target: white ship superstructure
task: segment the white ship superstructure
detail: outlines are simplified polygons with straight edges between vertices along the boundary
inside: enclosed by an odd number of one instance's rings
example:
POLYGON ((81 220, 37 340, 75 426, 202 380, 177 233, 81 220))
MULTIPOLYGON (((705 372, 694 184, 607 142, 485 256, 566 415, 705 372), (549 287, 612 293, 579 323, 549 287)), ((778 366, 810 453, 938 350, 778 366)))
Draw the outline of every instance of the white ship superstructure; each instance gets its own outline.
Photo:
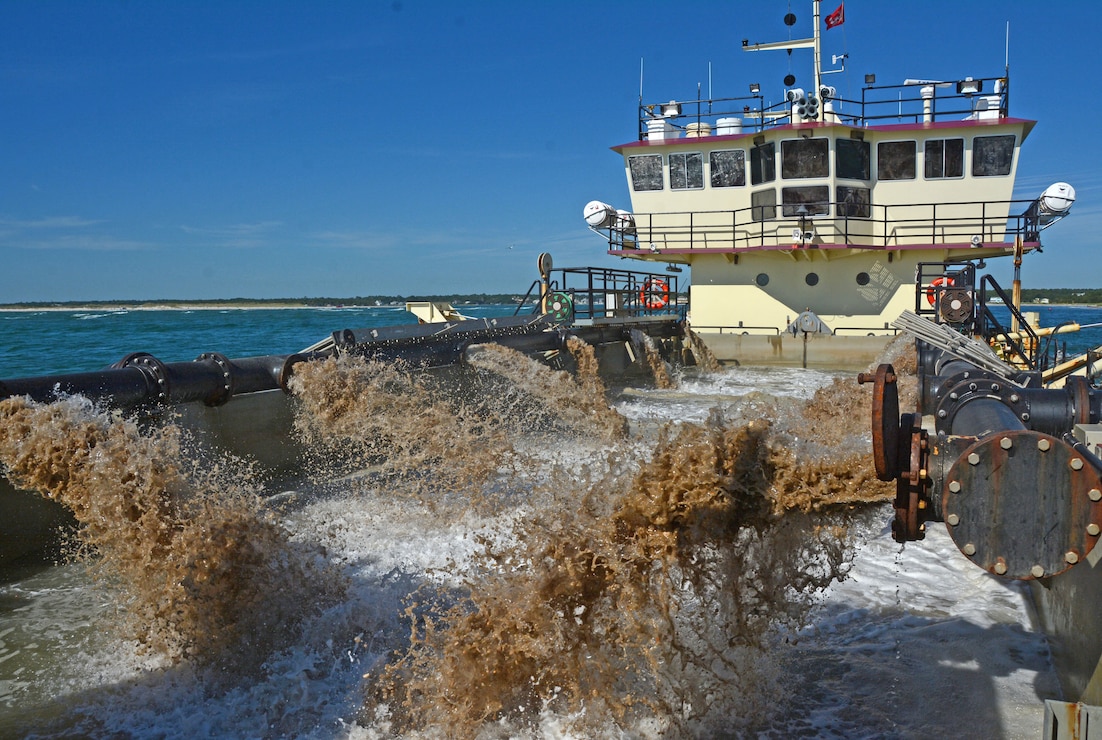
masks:
POLYGON ((903 80, 902 84, 880 85, 868 75, 859 100, 843 100, 823 79, 818 63, 820 16, 816 1, 812 38, 774 44, 742 43, 745 51, 815 49, 814 88, 787 87, 783 101, 768 105, 756 83, 745 97, 640 104, 638 139, 612 147, 622 156, 632 204, 625 211, 595 200, 586 206, 586 222, 606 238, 610 255, 690 267, 690 325, 722 360, 793 363, 804 356, 813 364, 858 365, 869 361, 894 331, 890 323, 905 310, 915 310, 918 263, 986 259, 1026 253, 1040 247, 1041 230, 1070 209, 1075 191, 1065 183, 1055 184, 1034 200, 1012 199, 1021 148, 1036 122, 1009 115, 1010 75, 952 80, 903 80))

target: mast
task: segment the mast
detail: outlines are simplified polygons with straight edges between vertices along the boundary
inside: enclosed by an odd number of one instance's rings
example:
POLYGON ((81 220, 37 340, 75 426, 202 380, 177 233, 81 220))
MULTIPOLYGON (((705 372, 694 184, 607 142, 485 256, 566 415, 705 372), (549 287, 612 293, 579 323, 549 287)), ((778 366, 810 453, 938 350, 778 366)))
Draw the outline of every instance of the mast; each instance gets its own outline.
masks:
POLYGON ((819 97, 821 86, 821 51, 820 28, 820 8, 821 0, 813 0, 813 20, 814 28, 813 32, 814 76, 814 88, 812 92, 814 96, 819 97))
POLYGON ((745 39, 742 45, 744 51, 812 49, 814 57, 814 74, 813 78, 814 86, 812 90, 807 91, 809 95, 818 97, 821 86, 821 59, 820 36, 820 6, 821 0, 813 0, 813 37, 782 42, 750 43, 745 39))

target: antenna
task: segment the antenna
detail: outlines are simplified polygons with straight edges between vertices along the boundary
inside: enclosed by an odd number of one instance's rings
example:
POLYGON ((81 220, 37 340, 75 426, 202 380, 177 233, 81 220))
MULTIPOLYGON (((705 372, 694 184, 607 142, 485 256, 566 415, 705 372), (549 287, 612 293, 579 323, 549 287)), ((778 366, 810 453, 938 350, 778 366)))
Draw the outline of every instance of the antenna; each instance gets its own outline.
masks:
POLYGON ((639 90, 639 96, 640 104, 642 104, 643 98, 643 66, 644 60, 641 56, 640 63, 639 90))
POLYGON ((1009 21, 1007 21, 1006 24, 1005 57, 1005 67, 1008 74, 1009 66, 1009 21))
POLYGON ((709 60, 708 65, 708 114, 712 115, 712 102, 713 98, 712 81, 712 64, 709 60))

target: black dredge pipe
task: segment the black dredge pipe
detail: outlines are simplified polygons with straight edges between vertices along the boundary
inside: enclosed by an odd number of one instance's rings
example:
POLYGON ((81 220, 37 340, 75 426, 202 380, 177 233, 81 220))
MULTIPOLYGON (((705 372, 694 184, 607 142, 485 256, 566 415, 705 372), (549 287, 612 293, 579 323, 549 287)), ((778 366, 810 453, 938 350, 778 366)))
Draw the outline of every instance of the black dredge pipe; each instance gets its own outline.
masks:
MULTIPOLYGON (((69 395, 80 395, 115 408, 128 408, 145 404, 169 405, 199 402, 219 407, 235 395, 282 389, 285 393, 294 364, 345 353, 379 361, 399 361, 421 368, 439 367, 461 363, 466 349, 474 344, 497 343, 529 354, 565 349, 567 337, 576 336, 593 345, 629 339, 632 326, 624 325, 553 328, 542 320, 483 320, 448 324, 444 330, 430 324, 334 333, 334 345, 325 351, 231 359, 216 353, 206 353, 189 362, 164 363, 147 353, 135 353, 100 371, 0 380, 0 399, 24 395, 37 402, 50 402, 69 395)), ((652 336, 665 337, 679 335, 682 327, 673 321, 634 325, 652 336)))
POLYGON ((213 353, 205 354, 190 362, 163 363, 150 355, 139 352, 102 371, 0 380, 0 397, 27 396, 38 402, 49 402, 68 395, 81 395, 114 407, 126 408, 146 403, 178 404, 200 401, 210 406, 222 405, 236 394, 285 388, 291 365, 308 357, 303 355, 274 355, 232 359, 213 353))

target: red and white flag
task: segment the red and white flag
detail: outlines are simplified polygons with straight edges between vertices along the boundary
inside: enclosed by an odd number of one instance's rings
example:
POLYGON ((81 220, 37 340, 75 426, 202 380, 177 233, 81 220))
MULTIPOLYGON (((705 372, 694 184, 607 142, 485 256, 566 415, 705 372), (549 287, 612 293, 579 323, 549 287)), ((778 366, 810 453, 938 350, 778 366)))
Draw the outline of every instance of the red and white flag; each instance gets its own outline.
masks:
POLYGON ((825 21, 826 29, 830 29, 843 24, 845 19, 844 14, 844 1, 834 12, 826 16, 825 21))

